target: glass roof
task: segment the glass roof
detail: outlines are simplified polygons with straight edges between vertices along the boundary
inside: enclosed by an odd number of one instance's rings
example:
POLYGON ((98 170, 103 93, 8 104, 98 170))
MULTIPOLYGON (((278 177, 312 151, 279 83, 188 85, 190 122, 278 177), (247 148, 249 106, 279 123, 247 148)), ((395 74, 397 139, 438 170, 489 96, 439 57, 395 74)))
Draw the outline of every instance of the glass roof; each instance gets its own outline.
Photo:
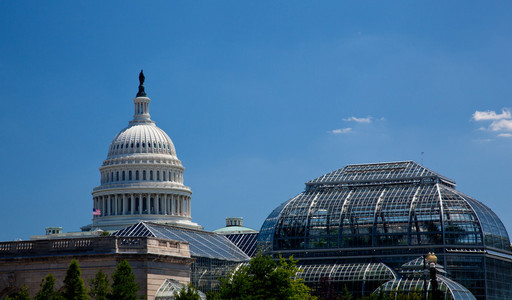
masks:
MULTIPOLYGON (((171 300, 175 299, 175 295, 177 295, 181 289, 185 287, 185 285, 175 280, 171 279, 166 279, 162 285, 160 287, 157 292, 155 296, 155 300, 171 300)), ((200 298, 200 299, 205 300, 207 299, 206 295, 202 292, 198 291, 200 298)))
POLYGON ((227 238, 239 248, 250 257, 252 257, 255 255, 257 242, 258 238, 258 234, 257 232, 255 233, 233 234, 229 234, 225 235, 227 238))
POLYGON ((326 174, 312 180, 306 183, 307 186, 312 186, 320 184, 347 184, 345 185, 377 182, 381 183, 419 179, 426 178, 439 181, 450 186, 455 186, 455 182, 424 167, 412 161, 401 162, 377 163, 371 164, 349 165, 342 168, 326 174))
POLYGON ((318 282, 323 278, 329 278, 329 281, 334 282, 370 281, 385 281, 398 278, 394 271, 383 263, 345 263, 343 264, 330 264, 304 265, 298 266, 301 271, 296 275, 300 278, 304 279, 304 283, 318 282))
MULTIPOLYGON (((405 182, 390 184, 364 185, 345 187, 320 186, 313 189, 308 189, 278 207, 271 213, 262 226, 258 240, 259 246, 265 251, 296 250, 322 248, 343 248, 436 245, 455 247, 462 246, 486 246, 511 252, 508 234, 503 224, 494 212, 481 203, 445 184, 434 180, 422 180, 418 182, 405 182)), ((419 166, 414 163, 404 163, 408 165, 419 166)))
POLYGON ((166 225, 147 222, 140 222, 116 232, 112 235, 119 236, 136 237, 143 236, 147 236, 165 239, 183 241, 188 242, 191 256, 196 257, 202 257, 234 261, 246 261, 250 259, 245 253, 232 243, 229 239, 222 235, 204 231, 180 228, 166 225))
MULTIPOLYGON (((443 299, 466 300, 477 300, 474 296, 470 291, 460 284, 452 280, 441 275, 436 275, 439 282, 439 290, 443 292, 444 296, 443 299)), ((424 280, 421 278, 400 278, 391 280, 382 285, 376 292, 376 293, 382 290, 385 292, 401 291, 404 292, 410 291, 411 292, 419 292, 423 291, 424 287, 424 280)), ((427 296, 431 291, 430 280, 428 280, 427 287, 427 296)))

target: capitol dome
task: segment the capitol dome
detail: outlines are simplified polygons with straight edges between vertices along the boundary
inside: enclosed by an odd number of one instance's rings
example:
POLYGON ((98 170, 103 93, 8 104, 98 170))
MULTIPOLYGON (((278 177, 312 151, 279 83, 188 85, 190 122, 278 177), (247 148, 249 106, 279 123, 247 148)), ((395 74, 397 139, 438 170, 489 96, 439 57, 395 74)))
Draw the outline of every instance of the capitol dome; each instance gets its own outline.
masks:
POLYGON ((169 136, 150 119, 149 106, 150 100, 145 93, 143 83, 145 78, 141 70, 139 90, 134 101, 135 113, 129 124, 116 135, 110 144, 107 156, 99 170, 101 174, 101 184, 93 190, 93 220, 92 224, 83 228, 85 230, 101 229, 106 230, 117 230, 142 221, 148 221, 197 229, 203 229, 199 225, 191 221, 191 189, 184 185, 183 178, 184 168, 179 160, 173 143, 169 136))

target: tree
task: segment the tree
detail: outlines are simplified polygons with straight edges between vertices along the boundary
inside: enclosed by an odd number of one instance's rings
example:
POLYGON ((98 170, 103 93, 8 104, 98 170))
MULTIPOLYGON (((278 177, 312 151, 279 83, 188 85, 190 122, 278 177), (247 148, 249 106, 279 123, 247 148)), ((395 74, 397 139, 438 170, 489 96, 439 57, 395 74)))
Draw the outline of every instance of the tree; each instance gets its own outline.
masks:
POLYGON ((296 265, 297 261, 290 257, 289 260, 279 257, 279 262, 277 262, 269 256, 264 256, 260 254, 250 260, 248 266, 242 266, 235 271, 227 278, 221 279, 220 294, 220 298, 225 299, 315 299, 310 293, 310 288, 305 285, 302 280, 296 278, 296 274, 300 271, 296 265))
POLYGON ((73 259, 70 264, 66 273, 64 280, 64 291, 63 295, 65 299, 72 300, 84 300, 88 299, 85 288, 83 279, 81 277, 81 271, 77 260, 73 259))
POLYGON ((109 299, 116 300, 133 300, 137 299, 137 292, 139 288, 135 280, 135 276, 130 265, 126 260, 122 260, 118 265, 112 277, 113 282, 112 287, 112 292, 109 296, 109 299))
POLYGON ((40 290, 37 293, 34 298, 34 300, 55 300, 62 299, 62 295, 57 291, 55 290, 55 286, 56 278, 50 273, 42 279, 40 286, 40 290))
POLYGON ((107 274, 105 274, 101 269, 96 273, 95 277, 90 280, 89 283, 90 284, 88 293, 90 297, 90 299, 95 300, 106 300, 110 292, 110 285, 107 274))
POLYGON ((5 297, 5 300, 29 300, 31 299, 29 291, 27 286, 25 285, 23 285, 21 289, 14 293, 5 297))
POLYGON ((175 293, 174 298, 176 300, 199 300, 201 299, 199 294, 196 288, 190 284, 183 288, 178 292, 180 293, 175 293))

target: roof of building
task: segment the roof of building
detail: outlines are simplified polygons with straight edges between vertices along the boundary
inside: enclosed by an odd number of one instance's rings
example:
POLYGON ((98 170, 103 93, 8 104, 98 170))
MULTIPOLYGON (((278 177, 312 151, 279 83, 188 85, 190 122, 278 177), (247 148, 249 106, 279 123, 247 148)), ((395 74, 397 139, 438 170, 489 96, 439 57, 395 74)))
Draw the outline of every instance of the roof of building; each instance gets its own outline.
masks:
POLYGON ((430 179, 437 180, 449 186, 455 186, 455 181, 434 172, 412 161, 404 161, 400 162, 389 162, 383 163, 361 164, 348 165, 340 169, 331 172, 311 180, 306 183, 307 187, 322 184, 336 184, 355 185, 376 183, 380 184, 401 183, 405 181, 411 181, 425 179, 430 179))
POLYGON ((228 227, 224 227, 214 230, 213 232, 221 234, 231 234, 250 233, 258 233, 258 231, 254 229, 242 226, 226 226, 228 227))
POLYGON ((187 229, 161 224, 146 222, 141 222, 125 228, 114 233, 113 236, 124 236, 133 237, 150 236, 159 238, 172 240, 185 241, 189 243, 190 252, 192 257, 203 257, 215 259, 235 261, 246 261, 250 259, 246 254, 223 235, 201 230, 187 229))

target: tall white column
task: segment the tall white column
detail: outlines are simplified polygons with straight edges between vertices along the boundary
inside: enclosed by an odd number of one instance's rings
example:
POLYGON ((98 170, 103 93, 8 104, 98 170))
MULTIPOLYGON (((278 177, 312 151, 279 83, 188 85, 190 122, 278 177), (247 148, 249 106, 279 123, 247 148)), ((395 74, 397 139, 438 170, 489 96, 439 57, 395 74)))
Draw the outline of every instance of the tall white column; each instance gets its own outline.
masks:
POLYGON ((143 213, 143 206, 142 201, 143 203, 142 193, 139 193, 139 215, 143 213))
POLYGON ((135 210, 135 197, 134 197, 135 195, 133 193, 131 194, 130 195, 131 209, 130 214, 133 215, 135 210))
POLYGON ((160 210, 159 212, 160 206, 159 204, 160 200, 160 194, 155 194, 155 208, 156 212, 154 213, 159 214, 160 214, 160 210))
POLYGON ((114 211, 113 215, 118 215, 118 194, 115 194, 114 197, 114 211))
POLYGON ((105 214, 110 215, 111 215, 110 208, 111 205, 110 200, 110 196, 109 194, 106 198, 107 204, 107 213, 105 214))
POLYGON ((125 215, 127 214, 127 207, 126 194, 123 193, 122 196, 123 206, 123 210, 122 214, 125 215))

